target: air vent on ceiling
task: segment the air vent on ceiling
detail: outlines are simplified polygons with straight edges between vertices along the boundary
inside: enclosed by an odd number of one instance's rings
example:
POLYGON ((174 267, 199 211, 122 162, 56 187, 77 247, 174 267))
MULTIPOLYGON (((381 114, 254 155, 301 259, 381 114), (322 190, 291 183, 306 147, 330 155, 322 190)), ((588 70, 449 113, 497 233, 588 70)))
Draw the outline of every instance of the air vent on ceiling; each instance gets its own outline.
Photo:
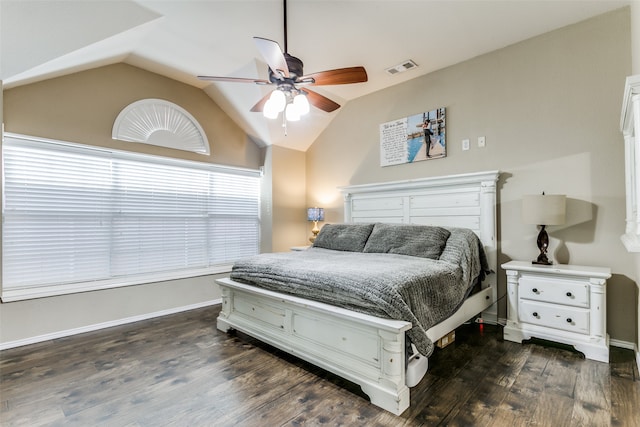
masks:
POLYGON ((386 72, 391 75, 393 75, 412 69, 417 67, 418 66, 414 61, 409 59, 395 66, 386 69, 386 72))

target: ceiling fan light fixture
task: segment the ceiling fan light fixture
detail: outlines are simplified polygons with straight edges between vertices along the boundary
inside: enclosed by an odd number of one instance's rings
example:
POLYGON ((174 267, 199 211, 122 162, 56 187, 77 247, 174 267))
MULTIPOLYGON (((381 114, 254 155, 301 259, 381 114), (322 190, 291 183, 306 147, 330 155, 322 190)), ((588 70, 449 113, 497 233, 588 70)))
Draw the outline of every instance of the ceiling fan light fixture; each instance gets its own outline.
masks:
POLYGON ((286 95, 281 90, 277 89, 271 93, 269 100, 273 105, 272 109, 273 107, 277 113, 284 111, 287 103, 286 95))
POLYGON ((304 115, 309 113, 310 109, 309 103, 307 98, 305 94, 301 92, 295 96, 293 100, 293 104, 296 108, 299 114, 300 115, 304 115))
POLYGON ((206 76, 198 76, 201 80, 224 82, 240 82, 276 86, 270 94, 266 94, 249 110, 253 112, 262 112, 264 117, 270 119, 276 119, 282 111, 282 120, 286 136, 287 132, 286 122, 300 120, 300 116, 310 113, 310 105, 330 114, 341 106, 327 97, 307 87, 363 83, 368 81, 366 70, 360 66, 327 70, 307 75, 304 74, 302 61, 288 53, 287 44, 287 27, 286 0, 283 0, 284 22, 284 51, 277 42, 260 37, 254 37, 254 42, 262 58, 268 67, 268 80, 251 78, 206 76), (297 85, 305 85, 305 90, 299 89, 297 85))
POLYGON ((290 122, 299 121, 300 119, 300 114, 298 110, 294 104, 288 104, 285 111, 285 116, 287 121, 292 121, 290 122))
POLYGON ((279 112, 276 107, 274 102, 270 99, 266 101, 266 102, 263 109, 263 114, 265 118, 272 119, 276 119, 278 116, 279 112))

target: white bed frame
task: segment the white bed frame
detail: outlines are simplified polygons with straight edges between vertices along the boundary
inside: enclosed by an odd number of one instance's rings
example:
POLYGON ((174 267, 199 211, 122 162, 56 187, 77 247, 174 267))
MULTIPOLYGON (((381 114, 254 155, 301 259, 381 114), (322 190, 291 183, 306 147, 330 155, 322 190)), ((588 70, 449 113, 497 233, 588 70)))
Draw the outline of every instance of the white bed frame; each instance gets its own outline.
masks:
MULTIPOLYGON (((411 328, 411 323, 374 317, 325 304, 258 288, 226 279, 217 280, 222 292, 222 309, 217 321, 217 328, 225 332, 235 329, 241 331, 358 384, 374 404, 399 416, 410 405, 409 386, 415 385, 426 371, 427 360, 419 355, 413 357, 405 367, 405 331, 411 328)), ((476 173, 375 184, 358 185, 341 188, 345 203, 345 222, 372 222, 407 223, 463 227, 473 229, 483 242, 492 271, 497 271, 496 237, 496 187, 499 171, 476 173)), ((485 322, 496 322, 496 274, 490 274, 483 284, 483 289, 470 297, 454 315, 428 330, 427 334, 432 341, 436 341, 481 312, 485 322)))

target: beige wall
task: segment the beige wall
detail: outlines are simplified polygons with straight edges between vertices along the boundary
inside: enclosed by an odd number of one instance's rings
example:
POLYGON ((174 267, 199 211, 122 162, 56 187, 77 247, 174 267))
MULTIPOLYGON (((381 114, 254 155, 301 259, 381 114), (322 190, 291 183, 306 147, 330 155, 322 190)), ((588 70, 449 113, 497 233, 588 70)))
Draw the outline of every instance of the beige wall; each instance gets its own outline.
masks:
POLYGON ((306 216, 306 206, 305 153, 300 151, 280 147, 272 146, 272 167, 274 171, 272 180, 273 190, 273 204, 274 216, 272 226, 272 240, 273 244, 272 251, 276 252, 287 251, 293 246, 299 246, 308 244, 307 238, 311 227, 307 227, 306 216))
MULTIPOLYGON (((533 259, 537 255, 535 227, 522 224, 520 208, 522 196, 541 192, 567 194, 570 216, 566 226, 550 228, 552 256, 562 263, 611 267, 614 274, 608 285, 608 329, 612 338, 634 343, 636 339, 636 273, 631 255, 625 251, 619 239, 624 227, 624 152, 618 127, 623 81, 631 72, 629 8, 620 10, 513 45, 350 102, 307 152, 307 201, 309 205, 321 202, 326 208, 327 222, 343 221, 343 209, 338 186, 498 169, 503 172, 499 185, 499 262, 533 259), (448 156, 444 159, 380 168, 378 124, 432 109, 446 106, 448 156), (472 140, 470 151, 461 151, 461 140, 467 138, 472 140), (487 148, 477 148, 478 136, 486 136, 487 148)), ((499 295, 505 295, 504 271, 499 270, 499 295)), ((504 318, 505 306, 502 300, 499 312, 504 318)))
POLYGON ((640 0, 632 0, 630 8, 631 20, 632 54, 632 75, 640 74, 640 0))
POLYGON ((11 132, 132 151, 220 164, 256 168, 261 167, 262 155, 260 150, 247 136, 202 90, 126 64, 116 64, 41 82, 4 90, 4 110, 5 130, 11 132), (191 113, 204 129, 210 144, 210 156, 144 144, 130 143, 111 139, 113 123, 122 109, 133 102, 148 98, 161 98, 177 104, 191 113))
MULTIPOLYGON (((123 64, 117 64, 37 83, 5 90, 3 96, 5 131, 120 149, 220 164, 257 168, 263 164, 263 153, 202 90, 123 64), (110 138, 113 122, 120 111, 130 103, 143 98, 160 98, 176 103, 191 113, 205 130, 210 143, 211 156, 141 144, 114 141, 110 138)), ((210 302, 220 297, 219 289, 213 286, 214 276, 205 276, 108 290, 0 304, 0 345, 63 331, 72 330, 168 310, 210 302)), ((271 233, 267 227, 264 233, 271 233)))
POLYGON ((272 231, 267 235, 263 235, 261 246, 261 252, 277 252, 288 251, 293 246, 305 245, 306 219, 306 209, 305 152, 274 146, 265 147, 264 174, 261 205, 262 216, 261 220, 262 226, 272 231))

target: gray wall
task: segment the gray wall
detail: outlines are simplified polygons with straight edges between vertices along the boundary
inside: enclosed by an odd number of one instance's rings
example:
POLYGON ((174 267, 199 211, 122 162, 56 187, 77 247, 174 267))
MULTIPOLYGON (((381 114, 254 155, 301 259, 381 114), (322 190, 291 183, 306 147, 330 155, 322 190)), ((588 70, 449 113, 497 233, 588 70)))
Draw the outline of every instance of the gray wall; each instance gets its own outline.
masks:
MULTIPOLYGON (((618 126, 624 78, 631 73, 631 41, 629 8, 625 8, 490 53, 350 102, 307 152, 307 204, 325 206, 327 222, 343 221, 342 201, 336 187, 350 185, 497 169, 503 171, 499 186, 499 262, 534 259, 536 255, 536 227, 521 223, 521 199, 524 194, 554 193, 568 195, 569 216, 567 225, 550 228, 552 258, 563 263, 610 267, 614 274, 608 285, 608 329, 612 338, 629 342, 636 342, 636 273, 632 256, 625 251, 619 239, 625 227, 624 151, 618 126), (380 168, 379 161, 379 124, 432 109, 446 106, 448 158, 380 168), (461 151, 461 139, 471 138, 471 150, 461 151), (478 136, 486 136, 487 148, 478 148, 476 142, 478 136)), ((506 294, 504 272, 499 270, 499 296, 506 294)), ((505 317, 504 299, 499 305, 499 313, 505 317)))

